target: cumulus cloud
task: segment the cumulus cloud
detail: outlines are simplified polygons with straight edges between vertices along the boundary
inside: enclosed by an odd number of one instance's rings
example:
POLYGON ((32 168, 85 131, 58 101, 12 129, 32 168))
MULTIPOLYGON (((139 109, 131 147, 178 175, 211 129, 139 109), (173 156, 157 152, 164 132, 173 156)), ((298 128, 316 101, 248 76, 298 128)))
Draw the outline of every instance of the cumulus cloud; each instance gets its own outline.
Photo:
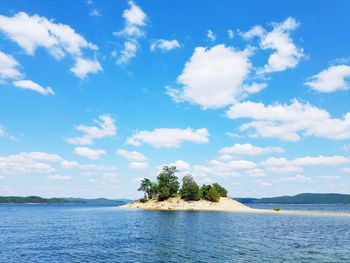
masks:
POLYGON ((83 49, 97 51, 97 46, 89 42, 68 25, 59 23, 55 23, 47 18, 36 15, 30 16, 24 12, 20 12, 11 17, 0 15, 0 30, 6 37, 15 42, 29 55, 34 55, 38 47, 45 48, 55 59, 59 60, 68 55, 72 56, 76 60, 80 59, 83 55, 83 49))
POLYGON ((130 162, 129 165, 130 168, 136 170, 143 170, 148 168, 148 163, 146 162, 130 162))
POLYGON ((13 82, 13 85, 18 88, 24 89, 31 90, 35 92, 39 93, 43 95, 54 95, 55 93, 51 87, 47 87, 45 88, 34 82, 30 80, 18 80, 13 82))
POLYGON ((0 51, 0 80, 15 79, 21 77, 21 74, 18 68, 20 66, 18 62, 10 55, 8 55, 0 51))
POLYGON ((32 173, 38 174, 53 173, 56 171, 52 164, 60 161, 63 159, 59 155, 42 152, 24 152, 16 154, 7 156, 0 156, 0 175, 22 175, 32 173))
POLYGON ((176 39, 172 40, 159 39, 152 42, 150 47, 151 51, 161 50, 164 51, 170 51, 177 48, 180 48, 181 46, 180 44, 176 39))
POLYGON ((83 48, 96 50, 97 46, 89 42, 83 37, 75 32, 70 26, 53 22, 44 17, 41 17, 37 15, 30 16, 24 12, 20 12, 11 17, 9 17, 0 15, 0 30, 10 39, 18 44, 28 54, 33 55, 38 47, 42 47, 48 50, 51 55, 52 55, 58 60, 68 54, 80 56, 83 48))
POLYGON ((290 105, 282 104, 265 105, 262 103, 258 103, 247 101, 233 105, 226 113, 227 117, 232 119, 247 118, 253 119, 254 121, 240 125, 240 131, 253 130, 252 137, 273 137, 288 141, 299 141, 301 136, 314 136, 337 140, 350 139, 350 113, 348 113, 341 119, 332 118, 328 112, 324 110, 311 105, 307 103, 303 103, 294 99, 290 105))
POLYGON ((184 129, 174 128, 159 128, 152 131, 141 131, 132 136, 127 139, 126 143, 131 145, 138 146, 144 143, 148 144, 156 148, 176 148, 180 147, 181 143, 186 142, 191 142, 199 144, 209 143, 209 133, 206 128, 203 128, 195 130, 191 128, 184 129))
POLYGON ((102 16, 99 10, 98 9, 94 9, 88 14, 93 17, 98 17, 102 16))
POLYGON ((146 22, 148 18, 142 9, 133 1, 128 1, 129 8, 123 11, 123 16, 125 23, 123 30, 112 33, 116 36, 120 36, 125 38, 125 40, 122 51, 120 53, 120 57, 116 60, 117 64, 127 64, 134 56, 135 58, 138 48, 138 39, 146 34, 145 33, 142 27, 146 26, 146 22))
POLYGON ((302 167, 315 166, 323 166, 328 167, 341 166, 349 163, 350 159, 346 157, 342 156, 319 156, 309 156, 299 157, 291 160, 284 158, 280 158, 272 157, 267 159, 260 164, 270 172, 278 174, 287 174, 289 173, 294 174, 298 174, 304 171, 302 167))
POLYGON ((304 84, 319 92, 328 93, 333 92, 339 90, 345 90, 350 88, 350 84, 349 80, 350 76, 350 66, 346 65, 339 65, 335 66, 332 66, 322 71, 316 75, 311 77, 311 80, 304 84))
POLYGON ((132 161, 137 162, 147 161, 149 159, 146 156, 139 152, 135 151, 129 151, 122 149, 118 149, 117 151, 117 155, 118 155, 128 160, 128 161, 132 161))
POLYGON ((72 178, 71 176, 57 175, 49 175, 48 178, 52 180, 59 180, 64 181, 71 180, 72 178))
POLYGON ((99 149, 94 149, 86 147, 76 147, 75 149, 74 147, 74 152, 78 155, 84 157, 85 157, 92 160, 96 160, 100 159, 100 157, 106 153, 105 150, 99 149))
POLYGON ((233 39, 234 37, 234 31, 232 29, 228 29, 230 30, 227 30, 227 32, 229 39, 233 39))
POLYGON ((216 39, 216 34, 211 30, 207 30, 207 36, 208 40, 213 41, 217 40, 216 39))
POLYGON ((261 26, 255 26, 246 32, 240 32, 240 35, 246 40, 250 40, 256 37, 260 39, 259 47, 264 50, 271 49, 275 51, 270 55, 268 59, 268 63, 258 70, 257 73, 262 74, 283 71, 290 68, 294 68, 299 62, 302 57, 304 56, 303 49, 296 46, 292 39, 290 35, 299 25, 299 24, 294 18, 290 17, 281 23, 273 23, 273 27, 272 31, 268 32, 261 26))
POLYGON ((239 51, 221 44, 208 49, 201 47, 197 47, 189 61, 185 65, 183 71, 177 80, 179 84, 184 85, 182 90, 167 87, 167 94, 173 98, 175 102, 186 101, 200 106, 204 109, 220 108, 233 103, 239 99, 244 92, 242 85, 249 73, 251 66, 248 58, 250 54, 249 48, 243 51, 239 51))
POLYGON ((266 154, 271 153, 283 153, 284 149, 280 147, 260 147, 249 144, 250 143, 242 144, 237 143, 233 145, 234 146, 221 148, 219 151, 220 154, 239 155, 243 155, 254 156, 266 154))
POLYGON ((116 135, 116 127, 114 121, 114 120, 111 116, 107 115, 101 115, 98 120, 94 120, 94 123, 98 124, 96 125, 98 126, 90 126, 80 125, 76 126, 76 130, 77 130, 84 134, 80 137, 76 137, 68 138, 66 140, 68 143, 80 145, 89 145, 93 143, 93 140, 102 138, 109 137, 116 135))
POLYGON ((0 125, 0 137, 4 137, 6 135, 5 128, 4 127, 0 125))
POLYGON ((96 73, 103 70, 102 67, 99 62, 95 59, 93 60, 81 58, 77 58, 75 63, 74 66, 70 69, 75 75, 81 79, 84 79, 87 75, 92 73, 96 73))
POLYGON ((120 52, 121 54, 116 63, 120 65, 121 64, 125 64, 129 62, 132 58, 136 56, 138 45, 136 42, 131 41, 128 41, 124 42, 124 47, 122 51, 120 52))
POLYGON ((284 22, 275 24, 273 30, 265 35, 261 38, 260 47, 263 49, 272 49, 276 51, 269 56, 268 63, 261 69, 260 73, 269 73, 274 72, 283 71, 289 68, 294 68, 298 64, 300 60, 303 56, 303 50, 295 45, 292 40, 290 36, 291 32, 297 28, 299 24, 294 18, 288 17, 284 22))

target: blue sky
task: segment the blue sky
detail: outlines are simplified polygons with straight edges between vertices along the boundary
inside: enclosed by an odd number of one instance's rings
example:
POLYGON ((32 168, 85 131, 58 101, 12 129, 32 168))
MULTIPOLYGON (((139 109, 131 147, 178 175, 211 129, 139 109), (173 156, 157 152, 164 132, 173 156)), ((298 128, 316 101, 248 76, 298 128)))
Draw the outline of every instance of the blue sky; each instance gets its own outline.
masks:
POLYGON ((0 195, 23 195, 128 198, 141 196, 136 190, 141 177, 155 177, 163 164, 176 164, 181 175, 190 174, 201 184, 216 181, 227 187, 231 196, 251 196, 256 197, 313 192, 334 192, 347 193, 350 185, 350 81, 350 36, 349 19, 350 3, 346 1, 296 1, 292 2, 270 1, 246 1, 239 3, 232 1, 62 1, 56 2, 3 0, 0 5, 0 195))

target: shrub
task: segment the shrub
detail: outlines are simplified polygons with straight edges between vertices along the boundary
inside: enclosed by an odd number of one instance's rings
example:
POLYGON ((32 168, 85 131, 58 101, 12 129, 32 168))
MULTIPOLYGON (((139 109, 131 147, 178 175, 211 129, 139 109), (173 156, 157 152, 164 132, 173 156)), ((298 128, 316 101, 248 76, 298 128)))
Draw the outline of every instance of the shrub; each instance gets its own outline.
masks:
POLYGON ((203 185, 201 189, 201 193, 202 199, 204 199, 213 202, 217 202, 219 201, 221 196, 219 192, 213 186, 209 185, 203 185))
POLYGON ((213 186, 220 194, 221 197, 227 197, 227 195, 228 191, 223 187, 217 183, 214 183, 213 186))
POLYGON ((159 187, 158 200, 158 201, 162 201, 166 200, 171 196, 170 194, 169 187, 165 186, 164 186, 160 188, 159 187))
POLYGON ((280 211, 280 208, 273 208, 274 211, 280 211))
POLYGON ((183 179, 182 187, 180 191, 181 198, 187 201, 192 201, 190 200, 197 201, 201 199, 201 195, 200 190, 197 184, 191 176, 184 176, 183 179))

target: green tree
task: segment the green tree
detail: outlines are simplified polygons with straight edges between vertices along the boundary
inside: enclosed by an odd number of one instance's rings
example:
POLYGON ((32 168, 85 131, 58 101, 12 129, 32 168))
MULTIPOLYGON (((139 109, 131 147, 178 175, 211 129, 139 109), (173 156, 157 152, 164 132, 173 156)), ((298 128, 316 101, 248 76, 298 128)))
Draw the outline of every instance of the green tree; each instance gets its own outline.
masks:
POLYGON ((193 176, 184 176, 183 179, 182 187, 180 191, 181 198, 187 201, 188 201, 192 200, 197 201, 201 199, 201 195, 200 190, 197 184, 192 177, 193 176))
POLYGON ((162 201, 175 196, 177 195, 179 189, 179 185, 178 178, 175 174, 178 172, 175 166, 163 166, 163 171, 159 174, 157 178, 158 184, 158 189, 159 191, 158 196, 158 200, 162 201))
POLYGON ((150 199, 155 198, 158 193, 158 189, 157 185, 147 178, 144 178, 141 182, 140 187, 136 190, 141 191, 145 192, 144 193, 144 199, 150 199))
POLYGON ((213 202, 218 202, 220 199, 220 194, 213 186, 209 185, 203 185, 201 188, 201 193, 202 199, 204 199, 213 202))
POLYGON ((214 183, 213 186, 216 190, 220 193, 221 197, 227 197, 227 195, 228 191, 223 187, 219 184, 218 183, 214 183))

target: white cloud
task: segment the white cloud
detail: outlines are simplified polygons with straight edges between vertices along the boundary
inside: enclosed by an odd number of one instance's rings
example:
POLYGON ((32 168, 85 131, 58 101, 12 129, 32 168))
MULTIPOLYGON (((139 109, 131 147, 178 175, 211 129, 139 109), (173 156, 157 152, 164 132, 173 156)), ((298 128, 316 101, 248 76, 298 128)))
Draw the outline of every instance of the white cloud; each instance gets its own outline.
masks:
POLYGON ((0 156, 0 175, 4 176, 7 175, 21 175, 33 173, 37 174, 44 173, 51 173, 55 172, 55 168, 51 164, 61 161, 62 159, 61 157, 55 154, 51 154, 43 152, 24 152, 16 154, 7 156, 0 156))
POLYGON ((98 50, 97 46, 89 42, 68 25, 53 22, 53 20, 48 20, 47 18, 36 15, 30 16, 24 12, 20 12, 11 17, 4 16, 0 15, 0 31, 4 33, 5 36, 15 42, 29 55, 34 55, 37 48, 41 47, 46 49, 55 59, 59 60, 68 55, 72 56, 75 61, 77 65, 82 58, 83 54, 82 50, 98 50))
POLYGON ((346 114, 343 119, 338 119, 332 118, 328 112, 324 110, 311 105, 307 103, 303 103, 294 99, 290 105, 284 104, 275 104, 266 106, 262 103, 256 103, 248 101, 235 104, 226 112, 226 116, 231 119, 246 118, 252 118, 254 121, 246 123, 240 126, 240 131, 253 130, 252 137, 268 137, 279 138, 288 141, 299 141, 301 136, 314 136, 337 140, 346 139, 350 139, 350 113, 346 114))
POLYGON ((100 17, 101 15, 100 11, 97 9, 93 9, 90 13, 89 15, 95 17, 100 17))
POLYGON ((259 83, 255 82, 249 85, 244 85, 243 89, 248 93, 251 94, 257 93, 266 88, 267 86, 267 84, 265 83, 259 83))
POLYGON ((125 64, 129 62, 132 58, 136 56, 137 50, 138 49, 137 42, 131 41, 127 41, 125 42, 124 43, 124 47, 122 51, 120 52, 121 54, 116 63, 120 65, 121 64, 125 64))
POLYGON ((101 120, 94 120, 94 122, 99 126, 90 126, 80 125, 76 126, 77 130, 83 133, 84 134, 80 137, 74 137, 66 139, 67 142, 72 144, 83 145, 89 145, 93 143, 93 140, 102 138, 109 137, 116 135, 116 127, 114 121, 114 119, 108 115, 102 115, 98 118, 101 120))
POLYGON ((57 59, 64 57, 67 53, 76 56, 81 56, 81 50, 85 48, 88 49, 95 50, 98 48, 94 44, 90 43, 83 37, 75 32, 70 26, 53 22, 44 17, 41 17, 37 15, 29 16, 24 12, 20 12, 11 17, 9 17, 0 15, 0 30, 10 39, 18 44, 28 54, 33 55, 38 47, 46 48, 49 52, 52 55, 57 59))
POLYGON ((127 24, 137 26, 144 26, 147 19, 147 16, 140 7, 136 5, 133 1, 129 1, 130 8, 125 10, 124 9, 123 16, 124 18, 127 23, 127 24))
POLYGON ((80 164, 79 163, 75 161, 71 161, 63 160, 60 164, 63 168, 68 169, 72 169, 79 168, 80 166, 80 164))
POLYGON ((148 163, 146 162, 130 162, 129 165, 130 168, 136 170, 143 170, 148 168, 148 163))
POLYGON ((251 144, 241 144, 237 143, 233 145, 234 146, 221 148, 219 151, 220 154, 241 155, 255 156, 260 155, 271 153, 283 153, 284 149, 280 147, 258 147, 251 144))
POLYGON ((261 163, 265 166, 276 167, 297 166, 337 166, 346 164, 350 162, 350 159, 346 157, 342 156, 326 156, 320 155, 320 156, 313 157, 315 156, 309 156, 301 157, 290 160, 289 160, 285 158, 279 158, 271 157, 261 163))
POLYGON ((155 51, 158 49, 164 51, 170 51, 177 48, 180 48, 181 46, 180 44, 176 39, 172 40, 159 39, 157 40, 152 42, 150 47, 151 51, 155 51))
POLYGON ((31 90, 35 92, 39 93, 43 95, 54 95, 55 93, 51 87, 47 87, 45 88, 34 82, 30 80, 19 80, 13 82, 13 85, 18 88, 31 90))
POLYGON ((10 55, 8 55, 0 51, 0 80, 15 79, 21 77, 21 74, 18 69, 19 65, 19 63, 10 55))
POLYGON ((128 160, 128 161, 139 162, 147 161, 149 159, 146 156, 139 152, 135 151, 129 151, 122 149, 118 149, 117 151, 117 155, 118 155, 128 160))
POLYGON ((282 167, 268 167, 268 171, 277 174, 291 174, 302 173, 304 171, 303 168, 296 166, 284 166, 282 167))
POLYGON ((269 57, 267 64, 257 71, 258 74, 262 74, 274 72, 283 71, 289 68, 294 68, 298 64, 300 60, 304 55, 302 49, 297 47, 294 43, 290 36, 291 32, 295 30, 300 24, 293 18, 289 17, 284 22, 280 23, 273 23, 273 29, 271 32, 267 32, 263 27, 259 26, 255 26, 248 31, 240 34, 245 40, 249 40, 257 36, 260 40, 260 48, 264 50, 269 49, 275 50, 269 57))
POLYGON ((73 179, 70 177, 72 176, 57 175, 49 175, 48 178, 52 180, 60 180, 65 181, 73 179))
POLYGON ((148 17, 138 5, 136 5, 134 1, 129 1, 129 8, 123 11, 123 17, 125 21, 125 25, 122 31, 112 33, 116 36, 122 36, 126 39, 123 46, 123 50, 120 52, 120 56, 117 60, 117 64, 127 64, 134 56, 135 58, 138 48, 138 38, 142 37, 146 34, 144 33, 143 28, 146 24, 148 17))
POLYGON ((207 36, 208 40, 213 41, 217 40, 216 39, 216 34, 211 30, 207 30, 207 36))
POLYGON ((244 32, 240 32, 240 34, 245 40, 249 40, 255 37, 263 38, 266 33, 266 32, 264 28, 260 26, 254 26, 254 27, 249 30, 250 31, 244 32))
POLYGON ((333 92, 339 90, 345 90, 350 88, 350 84, 349 80, 350 76, 350 66, 344 65, 339 65, 335 66, 332 66, 322 71, 316 75, 312 77, 310 81, 309 81, 304 84, 319 92, 328 93, 333 92))
POLYGON ((131 145, 138 146, 142 144, 140 143, 145 143, 157 148, 175 148, 180 147, 182 142, 191 142, 199 144, 209 143, 209 133, 205 127, 200 129, 194 130, 190 128, 185 129, 171 128, 159 128, 152 131, 141 131, 132 136, 128 138, 126 143, 131 145))
POLYGON ((96 73, 103 70, 102 67, 99 62, 95 59, 94 60, 86 59, 79 57, 81 58, 77 58, 75 63, 73 67, 70 69, 75 75, 81 79, 84 79, 88 74, 92 73, 96 73))
POLYGON ((346 173, 350 173, 350 168, 343 168, 342 171, 346 173))
POLYGON ((105 150, 99 149, 94 149, 86 147, 76 147, 74 150, 75 153, 80 156, 88 158, 92 160, 96 160, 100 159, 100 157, 106 153, 105 150))
POLYGON ((0 125, 0 137, 5 137, 6 133, 5 128, 4 127, 0 125))
POLYGON ((234 31, 232 29, 228 29, 230 30, 227 30, 227 32, 229 39, 233 39, 234 37, 234 31))
POLYGON ((233 103, 239 99, 244 92, 242 85, 250 70, 251 64, 248 59, 250 53, 249 49, 242 51, 237 51, 231 47, 227 47, 224 45, 217 45, 209 49, 201 47, 197 47, 189 61, 185 65, 183 71, 176 81, 183 85, 183 90, 167 88, 167 94, 171 96, 176 102, 187 101, 199 105, 204 109, 215 108, 220 108, 233 103))

